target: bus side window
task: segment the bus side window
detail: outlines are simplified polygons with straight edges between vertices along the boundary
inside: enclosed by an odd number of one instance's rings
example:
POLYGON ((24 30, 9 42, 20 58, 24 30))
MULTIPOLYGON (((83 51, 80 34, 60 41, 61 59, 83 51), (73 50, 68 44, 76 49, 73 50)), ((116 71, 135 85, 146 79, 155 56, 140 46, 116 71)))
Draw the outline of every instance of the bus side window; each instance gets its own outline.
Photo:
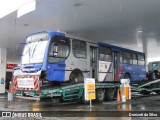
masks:
POLYGON ((55 46, 54 48, 54 43, 52 43, 49 50, 49 56, 52 57, 54 56, 54 52, 55 46))
POLYGON ((99 50, 100 56, 100 61, 106 61, 111 62, 112 60, 111 53, 111 49, 107 47, 100 46, 99 50))
POLYGON ((128 64, 132 64, 132 60, 131 53, 127 52, 123 52, 123 63, 128 64))
POLYGON ((82 41, 74 39, 72 42, 72 48, 74 56, 78 58, 86 58, 87 56, 86 46, 86 42, 84 41, 82 41))
POLYGON ((137 54, 133 53, 132 54, 133 64, 136 65, 137 65, 137 54))
POLYGON ((54 40, 51 44, 49 48, 48 61, 50 63, 54 63, 63 61, 68 57, 70 48, 69 44, 67 44, 67 41, 69 43, 69 40, 68 39, 64 40, 59 39, 57 40, 58 39, 54 40))
POLYGON ((145 56, 143 55, 138 55, 138 65, 143 65, 144 67, 145 63, 145 56))

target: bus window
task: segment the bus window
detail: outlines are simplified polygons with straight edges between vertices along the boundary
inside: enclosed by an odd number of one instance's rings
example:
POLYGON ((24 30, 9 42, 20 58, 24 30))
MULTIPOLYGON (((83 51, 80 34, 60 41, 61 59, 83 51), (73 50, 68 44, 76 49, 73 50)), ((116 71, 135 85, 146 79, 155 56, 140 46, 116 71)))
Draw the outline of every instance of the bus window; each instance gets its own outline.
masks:
POLYGON ((75 38, 72 42, 72 48, 74 56, 80 58, 86 58, 87 57, 86 46, 86 42, 85 41, 75 40, 75 38))
POLYGON ((111 62, 112 58, 111 60, 111 49, 109 48, 100 46, 99 50, 100 54, 100 60, 102 61, 106 61, 111 62))
POLYGON ((137 55, 133 53, 132 54, 133 64, 137 65, 137 55))
POLYGON ((68 57, 69 53, 69 40, 68 39, 64 40, 58 39, 60 38, 55 38, 52 42, 50 46, 49 51, 48 58, 49 56, 48 61, 50 63, 55 63, 63 61, 68 57))
POLYGON ((144 60, 144 55, 138 55, 138 60, 144 60))
POLYGON ((123 63, 128 64, 132 64, 131 53, 127 52, 123 52, 123 63))
POLYGON ((138 55, 138 65, 145 65, 145 59, 144 55, 138 55))

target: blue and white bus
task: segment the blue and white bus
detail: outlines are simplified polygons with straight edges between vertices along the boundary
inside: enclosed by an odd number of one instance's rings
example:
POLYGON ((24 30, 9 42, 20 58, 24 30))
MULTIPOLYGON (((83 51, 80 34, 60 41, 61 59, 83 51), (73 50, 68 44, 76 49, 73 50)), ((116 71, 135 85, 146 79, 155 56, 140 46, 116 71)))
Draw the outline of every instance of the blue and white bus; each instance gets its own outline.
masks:
POLYGON ((65 34, 58 32, 44 31, 42 32, 34 33, 28 36, 27 36, 25 45, 23 50, 20 68, 14 70, 14 76, 13 80, 16 87, 16 89, 20 89, 24 88, 25 90, 29 89, 30 90, 38 90, 40 86, 44 84, 49 81, 50 82, 64 82, 68 81, 72 83, 83 82, 84 78, 94 78, 98 82, 111 82, 118 81, 123 78, 127 78, 133 81, 140 81, 146 78, 145 61, 145 54, 143 53, 111 45, 104 43, 97 43, 85 40, 74 38, 69 37, 65 34))
POLYGON ((145 60, 145 55, 144 53, 131 50, 120 47, 115 46, 104 43, 98 43, 99 49, 99 53, 98 51, 99 57, 99 69, 100 75, 99 79, 102 81, 107 81, 111 80, 118 81, 121 79, 128 79, 132 81, 130 82, 134 82, 144 80, 146 79, 146 75, 145 60), (107 65, 106 68, 103 66, 107 65), (102 69, 104 70, 101 70, 102 69))

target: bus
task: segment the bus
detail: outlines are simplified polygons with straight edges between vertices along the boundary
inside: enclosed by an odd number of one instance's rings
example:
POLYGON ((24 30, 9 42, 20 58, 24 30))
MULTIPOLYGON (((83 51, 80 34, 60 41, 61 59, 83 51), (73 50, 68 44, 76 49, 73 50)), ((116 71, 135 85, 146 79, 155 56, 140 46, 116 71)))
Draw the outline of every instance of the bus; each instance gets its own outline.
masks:
POLYGON ((16 89, 23 90, 21 89, 28 90, 39 90, 40 86, 41 86, 47 83, 65 82, 76 83, 83 82, 85 78, 95 78, 96 82, 119 82, 119 80, 125 78, 130 79, 131 82, 140 81, 146 79, 145 60, 145 55, 144 53, 131 50, 116 46, 111 45, 104 43, 98 42, 98 43, 86 40, 69 37, 63 33, 59 32, 47 31, 40 32, 34 33, 26 37, 26 43, 21 43, 18 45, 24 45, 24 48, 22 52, 21 63, 20 67, 14 70, 13 79, 13 83, 16 89))
POLYGON ((145 55, 144 53, 128 49, 104 43, 98 43, 99 51, 98 50, 99 58, 99 69, 100 75, 99 79, 101 79, 101 81, 107 81, 111 80, 118 81, 121 79, 129 79, 131 83, 132 82, 138 82, 144 80, 146 80, 146 76, 145 59, 145 55), (102 67, 103 65, 104 63, 104 66, 107 65, 106 67, 102 67), (104 70, 101 70, 102 69, 104 70))

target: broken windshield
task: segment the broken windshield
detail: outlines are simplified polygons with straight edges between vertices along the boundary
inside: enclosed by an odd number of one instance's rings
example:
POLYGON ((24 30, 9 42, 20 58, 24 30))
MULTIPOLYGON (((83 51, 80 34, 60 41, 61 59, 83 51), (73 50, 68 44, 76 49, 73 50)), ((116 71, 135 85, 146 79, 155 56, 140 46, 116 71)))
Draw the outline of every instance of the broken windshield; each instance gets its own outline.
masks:
POLYGON ((42 40, 38 41, 37 41, 26 44, 26 46, 24 47, 22 59, 22 64, 38 63, 42 63, 43 61, 46 48, 48 42, 47 40, 41 41, 42 40))

